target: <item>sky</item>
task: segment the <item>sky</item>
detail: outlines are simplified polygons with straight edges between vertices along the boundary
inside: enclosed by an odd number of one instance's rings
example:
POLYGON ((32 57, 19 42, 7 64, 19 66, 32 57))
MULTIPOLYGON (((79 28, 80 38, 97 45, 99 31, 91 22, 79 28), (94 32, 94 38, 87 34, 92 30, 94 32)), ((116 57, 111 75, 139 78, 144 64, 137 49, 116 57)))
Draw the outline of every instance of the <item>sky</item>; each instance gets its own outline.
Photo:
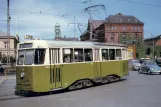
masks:
MULTIPOLYGON (((10 17, 11 15, 10 29, 11 35, 16 35, 16 32, 19 36, 21 41, 23 41, 23 37, 27 34, 37 37, 41 39, 53 39, 55 35, 54 30, 56 23, 59 23, 61 28, 61 36, 72 37, 76 37, 74 36, 80 37, 81 33, 86 30, 87 26, 88 20, 90 16, 86 10, 85 12, 85 8, 89 7, 89 6, 102 4, 105 5, 105 9, 98 8, 94 8, 91 12, 91 15, 93 19, 98 20, 103 20, 109 16, 110 15, 114 15, 118 13, 122 13, 124 15, 132 15, 134 16, 144 23, 144 37, 147 38, 152 36, 156 36, 160 34, 161 34, 161 1, 159 0, 10 0, 10 17), (80 23, 80 30, 78 27, 78 23, 80 23), (74 30, 76 33, 76 35, 74 34, 74 30), (74 24, 75 25, 75 30, 74 29, 74 24)), ((7 0, 0 0, 0 31, 7 32, 7 21, 6 23, 7 15, 7 0)))

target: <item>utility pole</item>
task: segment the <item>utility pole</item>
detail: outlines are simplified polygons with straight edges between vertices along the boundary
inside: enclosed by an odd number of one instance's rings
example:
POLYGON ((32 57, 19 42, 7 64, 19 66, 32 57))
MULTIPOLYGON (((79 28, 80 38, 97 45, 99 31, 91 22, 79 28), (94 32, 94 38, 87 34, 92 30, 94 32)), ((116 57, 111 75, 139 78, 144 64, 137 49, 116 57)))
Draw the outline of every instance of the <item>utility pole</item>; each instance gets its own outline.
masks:
POLYGON ((7 0, 7 64, 10 64, 10 19, 11 19, 9 11, 10 4, 10 0, 7 0))
POLYGON ((74 15, 74 23, 68 23, 68 26, 70 24, 74 24, 74 37, 77 38, 76 33, 76 29, 75 24, 79 24, 80 23, 76 23, 76 19, 74 15))
POLYGON ((154 52, 155 54, 154 48, 155 50, 155 43, 153 35, 152 34, 153 42, 153 60, 155 59, 154 52))

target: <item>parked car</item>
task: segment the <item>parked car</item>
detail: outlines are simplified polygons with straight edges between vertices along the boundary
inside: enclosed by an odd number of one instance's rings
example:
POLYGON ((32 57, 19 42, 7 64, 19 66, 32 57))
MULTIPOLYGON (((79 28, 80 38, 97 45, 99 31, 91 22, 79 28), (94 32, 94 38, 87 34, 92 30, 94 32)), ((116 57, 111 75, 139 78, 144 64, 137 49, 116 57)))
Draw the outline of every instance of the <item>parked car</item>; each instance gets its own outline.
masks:
POLYGON ((157 65, 161 67, 161 57, 157 58, 155 59, 157 60, 155 60, 157 64, 157 65))
POLYGON ((140 61, 138 60, 129 60, 129 68, 131 68, 131 70, 138 70, 141 66, 140 61))
POLYGON ((157 64, 155 61, 151 60, 144 60, 144 61, 141 66, 139 70, 138 71, 139 73, 143 73, 154 74, 161 74, 161 69, 157 64))

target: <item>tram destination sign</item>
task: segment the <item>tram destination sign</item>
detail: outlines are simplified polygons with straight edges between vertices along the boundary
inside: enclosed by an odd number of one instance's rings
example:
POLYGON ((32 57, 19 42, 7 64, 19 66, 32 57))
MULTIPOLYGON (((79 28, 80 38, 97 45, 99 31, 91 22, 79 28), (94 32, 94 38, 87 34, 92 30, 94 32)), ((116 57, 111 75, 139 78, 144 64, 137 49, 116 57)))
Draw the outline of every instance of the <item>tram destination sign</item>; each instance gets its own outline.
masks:
POLYGON ((19 48, 31 48, 33 44, 31 43, 27 43, 23 44, 20 44, 19 48))

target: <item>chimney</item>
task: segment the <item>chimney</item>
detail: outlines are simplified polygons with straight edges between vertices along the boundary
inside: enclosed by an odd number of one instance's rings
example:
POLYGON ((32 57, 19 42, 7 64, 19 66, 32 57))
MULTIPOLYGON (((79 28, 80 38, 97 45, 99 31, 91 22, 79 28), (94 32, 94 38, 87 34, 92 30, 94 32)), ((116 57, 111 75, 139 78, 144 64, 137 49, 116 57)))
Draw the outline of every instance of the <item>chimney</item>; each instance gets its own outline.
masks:
POLYGON ((122 16, 124 14, 119 13, 115 15, 121 15, 122 16))

